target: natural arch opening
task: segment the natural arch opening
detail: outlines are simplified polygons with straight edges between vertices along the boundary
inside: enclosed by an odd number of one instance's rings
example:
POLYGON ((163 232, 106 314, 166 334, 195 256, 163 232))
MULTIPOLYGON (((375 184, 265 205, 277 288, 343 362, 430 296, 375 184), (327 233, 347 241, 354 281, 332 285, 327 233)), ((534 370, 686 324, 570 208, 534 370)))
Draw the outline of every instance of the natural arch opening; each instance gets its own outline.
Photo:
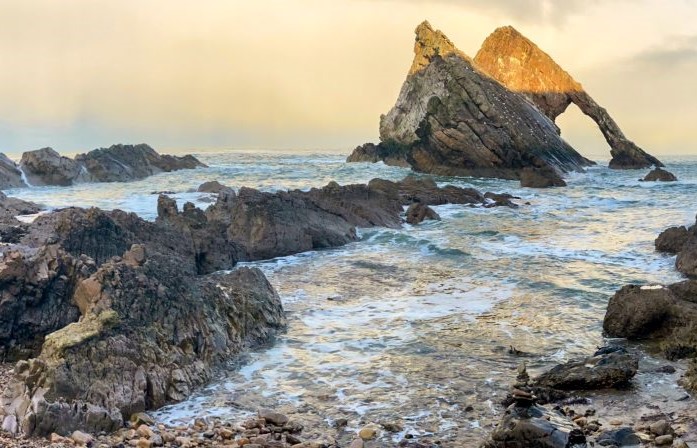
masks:
POLYGON ((556 122, 561 131, 562 138, 581 154, 587 158, 602 164, 610 159, 609 154, 609 146, 598 126, 590 117, 582 113, 580 109, 572 102, 563 113, 557 117, 556 122))

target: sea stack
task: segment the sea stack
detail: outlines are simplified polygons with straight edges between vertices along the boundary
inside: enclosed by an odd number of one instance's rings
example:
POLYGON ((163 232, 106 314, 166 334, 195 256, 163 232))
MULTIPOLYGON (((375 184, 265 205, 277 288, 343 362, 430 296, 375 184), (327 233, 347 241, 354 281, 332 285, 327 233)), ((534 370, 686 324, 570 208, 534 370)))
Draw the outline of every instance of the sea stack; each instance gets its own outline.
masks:
POLYGON ((607 111, 594 100, 573 77, 558 65, 549 55, 511 26, 497 28, 485 41, 474 59, 476 66, 512 91, 526 96, 548 117, 553 120, 565 111, 572 102, 596 123, 610 147, 612 158, 608 167, 615 169, 641 169, 653 166, 662 167, 663 165, 658 159, 647 153, 627 138, 607 111))
POLYGON ((385 163, 410 166, 416 171, 445 175, 487 177, 518 179, 524 168, 555 173, 560 184, 562 173, 579 170, 594 163, 582 156, 560 138, 558 129, 553 121, 524 96, 513 92, 491 77, 485 74, 440 31, 434 30, 428 22, 423 22, 416 28, 415 57, 395 105, 380 121, 380 145, 367 144, 356 149, 347 161, 385 161, 385 163))

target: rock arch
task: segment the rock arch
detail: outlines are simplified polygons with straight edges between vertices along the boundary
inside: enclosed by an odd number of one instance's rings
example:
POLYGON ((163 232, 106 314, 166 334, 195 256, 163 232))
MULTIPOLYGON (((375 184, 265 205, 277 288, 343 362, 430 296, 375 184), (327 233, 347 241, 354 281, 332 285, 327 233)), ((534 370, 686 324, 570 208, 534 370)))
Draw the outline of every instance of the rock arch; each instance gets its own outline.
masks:
POLYGON ((539 110, 554 121, 572 102, 596 123, 611 149, 612 158, 609 165, 613 169, 635 169, 646 168, 654 165, 658 167, 664 166, 657 158, 647 153, 627 138, 607 111, 596 102, 571 75, 561 68, 549 55, 511 26, 505 26, 497 29, 487 37, 474 59, 474 64, 482 71, 498 81, 512 91, 523 94, 536 104, 539 110))

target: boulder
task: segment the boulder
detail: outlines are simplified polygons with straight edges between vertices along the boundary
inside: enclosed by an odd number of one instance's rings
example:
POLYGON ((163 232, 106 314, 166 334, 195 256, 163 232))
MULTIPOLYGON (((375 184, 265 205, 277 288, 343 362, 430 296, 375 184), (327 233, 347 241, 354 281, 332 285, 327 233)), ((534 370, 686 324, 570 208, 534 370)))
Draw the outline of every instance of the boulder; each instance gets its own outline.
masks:
POLYGON ((555 170, 548 167, 539 168, 527 167, 520 171, 520 181, 522 187, 537 188, 560 187, 568 185, 555 170))
POLYGON ((352 161, 369 161, 382 160, 388 163, 411 166, 415 171, 444 175, 488 177, 518 179, 524 167, 547 167, 560 173, 580 169, 593 163, 579 154, 559 137, 557 127, 522 95, 512 92, 477 68, 471 59, 455 48, 447 37, 425 22, 417 27, 414 61, 394 107, 380 121, 380 144, 359 146, 347 160, 352 161))
POLYGON ((213 193, 218 194, 221 190, 229 188, 219 182, 214 180, 215 181, 208 181, 203 183, 197 188, 197 192, 209 193, 213 193))
POLYGON ((673 312, 673 308, 677 301, 671 289, 660 285, 650 286, 626 285, 619 290, 609 301, 603 323, 604 332, 609 336, 633 339, 638 339, 665 335, 675 317, 673 312))
POLYGON ((697 278, 697 236, 693 233, 697 229, 693 228, 690 237, 686 242, 678 253, 676 259, 676 269, 680 272, 691 278, 697 278))
POLYGON ((426 220, 440 220, 440 216, 432 209, 428 206, 420 203, 414 203, 410 205, 406 212, 406 219, 407 223, 414 225, 418 224, 426 220))
POLYGON ((590 390, 623 387, 627 385, 638 371, 638 358, 622 350, 605 353, 597 353, 591 357, 569 361, 563 364, 558 365, 536 378, 534 382, 535 386, 564 390, 590 390))
POLYGON ((535 447, 542 448, 579 448, 586 447, 586 438, 571 420, 559 412, 550 410, 542 406, 533 404, 528 407, 513 403, 507 410, 499 423, 491 434, 490 439, 483 444, 483 448, 535 447))
POLYGON ((533 102, 539 110, 552 120, 564 112, 571 103, 575 104, 581 111, 595 122, 602 133, 611 149, 612 158, 609 165, 612 169, 637 169, 663 165, 658 159, 647 153, 627 138, 607 111, 595 101, 571 75, 561 68, 549 55, 511 26, 497 28, 484 42, 474 59, 475 66, 495 79, 512 91, 525 96, 533 102))
POLYGON ((659 234, 655 241, 655 247, 657 251, 672 254, 676 254, 682 250, 690 237, 690 234, 685 226, 677 226, 668 228, 659 234))
POLYGON ((16 219, 17 216, 35 214, 41 211, 41 207, 34 203, 22 200, 17 198, 7 197, 4 193, 0 192, 0 242, 5 243, 16 243, 26 231, 27 225, 16 219))
POLYGON ((642 445, 642 441, 631 428, 625 427, 626 428, 621 428, 603 431, 596 437, 597 445, 603 446, 630 447, 642 445))
POLYGON ((676 176, 670 172, 661 168, 655 168, 646 175, 641 181, 651 181, 672 182, 678 180, 676 176))
POLYGON ((4 153, 0 153, 0 190, 1 190, 26 186, 22 179, 22 175, 16 163, 8 158, 4 153))
POLYGON ((107 148, 96 149, 87 153, 76 156, 75 161, 84 167, 89 174, 90 180, 98 182, 121 182, 142 179, 154 174, 185 169, 190 169, 206 166, 190 155, 180 157, 168 155, 160 155, 152 148, 146 144, 130 145, 117 144, 107 148))
POLYGON ((38 150, 30 151, 23 153, 20 163, 21 168, 30 184, 34 186, 50 185, 59 186, 66 186, 71 185, 75 182, 89 180, 79 163, 67 157, 62 156, 57 152, 51 148, 46 147, 38 150))

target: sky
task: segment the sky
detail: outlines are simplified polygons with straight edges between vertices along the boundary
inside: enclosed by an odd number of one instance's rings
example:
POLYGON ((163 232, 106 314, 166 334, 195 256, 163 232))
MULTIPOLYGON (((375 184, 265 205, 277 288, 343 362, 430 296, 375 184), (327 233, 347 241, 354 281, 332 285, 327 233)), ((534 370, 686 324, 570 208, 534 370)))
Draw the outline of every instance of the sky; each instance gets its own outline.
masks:
MULTIPOLYGON (((0 0, 0 152, 13 153, 49 146, 67 155, 117 143, 147 142, 160 151, 227 149, 337 150, 347 152, 361 143, 378 140, 379 117, 393 106, 412 61, 414 28, 425 19, 445 33, 461 50, 473 57, 484 38, 498 26, 512 25, 536 43, 572 74, 601 105, 605 106, 629 138, 653 154, 697 154, 697 0, 243 0, 0 0)), ((604 154, 608 150, 597 128, 579 112, 571 109, 557 120, 564 137, 584 155, 604 154)))

